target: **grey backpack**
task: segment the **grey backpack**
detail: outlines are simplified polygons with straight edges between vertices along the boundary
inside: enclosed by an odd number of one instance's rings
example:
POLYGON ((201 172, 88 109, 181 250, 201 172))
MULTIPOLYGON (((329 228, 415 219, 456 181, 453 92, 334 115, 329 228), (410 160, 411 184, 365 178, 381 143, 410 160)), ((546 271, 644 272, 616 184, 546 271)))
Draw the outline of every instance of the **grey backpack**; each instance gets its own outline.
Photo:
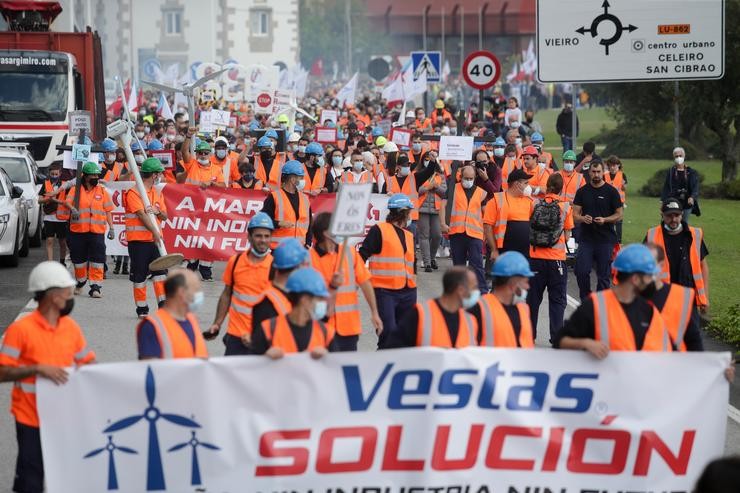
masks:
POLYGON ((556 244, 563 230, 562 211, 558 200, 553 200, 549 201, 542 199, 535 203, 533 212, 530 221, 530 244, 535 247, 551 247, 556 244))

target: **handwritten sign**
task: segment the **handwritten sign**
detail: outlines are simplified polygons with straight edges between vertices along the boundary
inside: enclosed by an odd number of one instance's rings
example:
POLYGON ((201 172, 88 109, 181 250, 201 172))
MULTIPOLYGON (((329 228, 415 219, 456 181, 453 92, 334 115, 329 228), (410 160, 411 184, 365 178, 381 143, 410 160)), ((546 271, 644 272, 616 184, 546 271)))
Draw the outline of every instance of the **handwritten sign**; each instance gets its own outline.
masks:
POLYGON ((331 121, 335 123, 336 125, 338 118, 338 112, 335 110, 322 110, 321 115, 321 124, 325 124, 327 121, 331 121))
POLYGON ((316 142, 321 143, 333 143, 337 141, 337 128, 321 127, 316 127, 316 142))
POLYGON ((459 136, 442 136, 440 140, 438 160, 450 160, 467 161, 472 159, 472 155, 474 139, 473 137, 459 136))
POLYGON ((361 236, 365 234, 365 223, 367 219, 367 213, 372 193, 372 183, 358 184, 343 183, 340 187, 336 197, 336 204, 332 216, 330 227, 330 233, 336 237, 342 237, 361 236))
POLYGON ((392 128, 390 135, 390 140, 399 146, 404 146, 409 147, 411 142, 412 132, 408 130, 397 128, 392 128))

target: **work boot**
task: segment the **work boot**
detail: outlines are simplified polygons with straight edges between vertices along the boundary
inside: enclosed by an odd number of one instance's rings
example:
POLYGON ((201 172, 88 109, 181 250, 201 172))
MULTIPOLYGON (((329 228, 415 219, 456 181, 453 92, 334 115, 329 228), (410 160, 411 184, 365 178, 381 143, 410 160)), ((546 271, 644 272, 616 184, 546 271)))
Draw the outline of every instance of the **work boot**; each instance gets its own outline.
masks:
POLYGON ((431 262, 431 268, 434 270, 438 270, 438 265, 435 259, 432 259, 431 262))
POLYGON ((140 319, 144 319, 149 314, 149 310, 148 306, 146 307, 137 307, 136 309, 137 317, 140 319))
POLYGON ((77 295, 81 294, 82 290, 86 283, 86 281, 82 281, 84 282, 77 282, 76 286, 74 290, 74 294, 77 295))
POLYGON ((199 266, 199 262, 198 260, 194 260, 192 261, 188 261, 187 265, 187 269, 194 271, 197 271, 199 266))
POLYGON ((427 265, 424 267, 424 271, 427 273, 429 273, 433 272, 433 267, 432 269, 431 265, 427 265))
POLYGON ((122 258, 121 256, 116 256, 115 259, 114 268, 113 273, 117 275, 120 274, 121 270, 121 266, 122 258))
POLYGON ((205 282, 213 282, 212 269, 211 267, 206 267, 201 265, 200 267, 199 265, 199 271, 201 275, 202 280, 205 282))
POLYGON ((122 270, 122 274, 124 275, 128 275, 129 273, 129 257, 127 256, 122 256, 123 261, 122 270))
POLYGON ((96 284, 91 284, 89 292, 89 296, 93 298, 102 298, 101 290, 101 286, 100 286, 96 284))

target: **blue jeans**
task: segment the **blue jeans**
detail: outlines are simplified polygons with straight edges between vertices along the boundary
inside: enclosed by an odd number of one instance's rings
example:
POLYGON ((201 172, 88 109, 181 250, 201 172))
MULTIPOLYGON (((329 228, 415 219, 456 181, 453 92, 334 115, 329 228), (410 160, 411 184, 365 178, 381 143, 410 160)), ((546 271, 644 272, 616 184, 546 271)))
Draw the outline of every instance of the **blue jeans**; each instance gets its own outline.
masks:
POLYGON ((689 221, 689 216, 690 216, 692 212, 692 208, 686 208, 688 209, 683 209, 682 217, 683 223, 684 221, 687 225, 689 221))
POLYGON ((611 263, 611 258, 614 246, 612 243, 594 243, 582 238, 582 240, 578 245, 575 268, 575 272, 579 290, 579 294, 582 301, 586 299, 591 293, 591 271, 595 263, 595 267, 597 278, 597 291, 603 290, 610 287, 611 263))
POLYGON ((488 290, 483 263, 483 257, 482 253, 483 247, 483 241, 461 233, 449 235, 451 255, 453 265, 468 265, 475 273, 478 280, 479 288, 482 294, 486 294, 488 290))
POLYGON ((563 149, 563 152, 574 149, 573 148, 573 141, 572 137, 565 136, 561 136, 561 141, 563 149))
POLYGON ((533 331, 533 338, 536 338, 539 308, 544 297, 544 292, 547 288, 549 303, 549 322, 550 342, 558 340, 558 334, 562 330, 565 310, 567 303, 567 269, 565 261, 539 259, 531 258, 530 263, 531 270, 535 271, 535 276, 530 279, 530 288, 528 292, 527 302, 530 308, 530 314, 533 331))
POLYGON ((414 307, 417 301, 417 288, 406 288, 397 290, 378 288, 374 288, 376 300, 379 316, 383 323, 383 330, 378 339, 378 348, 385 347, 385 342, 390 335, 397 330, 397 324, 406 312, 414 307))

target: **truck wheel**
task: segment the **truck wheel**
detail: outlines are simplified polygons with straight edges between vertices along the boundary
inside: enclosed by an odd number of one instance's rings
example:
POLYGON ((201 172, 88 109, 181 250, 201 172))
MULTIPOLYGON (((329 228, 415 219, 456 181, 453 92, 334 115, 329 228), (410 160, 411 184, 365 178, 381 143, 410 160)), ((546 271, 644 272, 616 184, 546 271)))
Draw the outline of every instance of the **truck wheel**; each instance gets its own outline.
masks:
POLYGON ((41 246, 42 240, 42 233, 43 223, 42 216, 40 210, 38 217, 38 222, 35 235, 29 239, 30 247, 37 247, 41 246))

